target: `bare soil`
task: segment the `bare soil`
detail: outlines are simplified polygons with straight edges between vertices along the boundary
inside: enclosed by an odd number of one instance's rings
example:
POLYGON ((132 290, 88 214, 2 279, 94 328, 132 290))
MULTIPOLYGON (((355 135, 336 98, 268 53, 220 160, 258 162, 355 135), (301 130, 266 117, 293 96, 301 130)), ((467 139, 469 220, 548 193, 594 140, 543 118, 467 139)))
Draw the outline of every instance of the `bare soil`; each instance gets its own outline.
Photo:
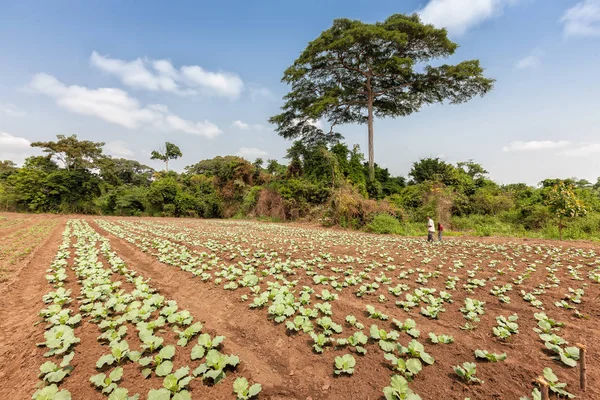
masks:
MULTIPOLYGON (((331 254, 332 258, 351 256, 382 263, 384 258, 377 253, 385 253, 394 258, 394 264, 433 272, 438 265, 444 265, 442 278, 432 279, 425 286, 444 290, 445 276, 456 275, 460 277, 453 299, 437 321, 418 314, 419 307, 408 313, 394 305, 395 300, 404 300, 404 294, 395 299, 382 284, 376 295, 355 297, 355 289, 344 289, 333 305, 333 320, 343 325, 345 336, 349 336, 356 330, 344 323, 345 316, 353 313, 368 328, 373 323, 390 331, 392 319, 414 318, 421 333, 419 340, 435 359, 435 364, 425 367, 409 386, 424 399, 494 399, 511 400, 530 395, 533 381, 548 365, 579 399, 600 399, 600 286, 587 280, 587 267, 580 272, 586 283, 584 301, 577 307, 588 319, 575 318, 572 311, 554 307, 552 303, 570 287, 577 288, 582 284, 571 279, 564 266, 584 262, 574 254, 572 263, 563 262, 557 275, 561 280, 561 286, 537 297, 545 303, 548 316, 565 323, 559 334, 571 343, 582 342, 588 345, 588 391, 579 390, 579 368, 568 368, 553 360, 533 330, 536 324, 532 314, 539 311, 521 299, 520 289, 531 290, 546 281, 546 269, 550 261, 544 261, 524 286, 517 286, 510 292, 511 304, 503 304, 489 292, 491 286, 510 283, 516 274, 499 275, 495 281, 469 295, 460 287, 469 279, 465 272, 474 265, 481 265, 484 270, 477 278, 488 278, 496 275, 495 269, 485 268, 493 256, 481 250, 465 250, 460 241, 467 241, 504 246, 515 256, 518 271, 522 271, 531 260, 521 261, 520 246, 556 246, 564 249, 577 248, 600 253, 600 246, 593 243, 501 238, 450 238, 442 253, 439 248, 423 246, 423 257, 430 256, 431 262, 424 264, 402 246, 413 246, 403 239, 319 228, 300 224, 264 225, 264 229, 257 230, 245 222, 225 225, 202 221, 163 218, 143 220, 168 226, 175 224, 198 233, 195 239, 223 243, 234 237, 245 237, 242 247, 278 251, 281 257, 292 240, 298 247, 291 258, 309 259, 323 252, 331 254), (475 360, 473 354, 476 348, 509 355, 505 362, 489 363, 477 360, 477 376, 486 382, 481 385, 466 385, 452 372, 452 366, 475 360), (475 330, 467 331, 459 329, 466 321, 459 310, 468 296, 486 302, 486 312, 475 330), (519 332, 512 341, 502 342, 492 335, 498 314, 507 316, 518 313, 519 332), (427 338, 427 332, 450 334, 456 341, 450 345, 432 345, 427 338), (364 311, 367 303, 390 316, 387 322, 369 319, 364 311), (466 267, 453 274, 446 268, 456 256, 466 267), (380 293, 389 300, 381 304, 377 300, 380 293), (369 254, 358 253, 368 243, 369 254)), ((268 320, 266 309, 252 310, 240 299, 241 291, 227 291, 211 283, 204 283, 190 273, 158 261, 154 256, 104 230, 90 217, 85 217, 92 227, 110 240, 112 247, 131 269, 149 279, 161 294, 176 301, 204 324, 207 333, 227 336, 223 352, 238 355, 242 362, 231 377, 244 376, 264 386, 259 399, 382 399, 382 391, 393 374, 377 345, 369 345, 367 356, 358 356, 355 375, 338 377, 333 374, 334 358, 349 351, 326 349, 324 354, 313 353, 309 336, 302 334, 290 334, 283 325, 268 320)), ((0 288, 0 399, 28 399, 35 390, 44 350, 34 344, 43 341, 43 324, 35 325, 39 320, 38 313, 43 306, 42 297, 50 288, 45 279, 45 272, 57 251, 68 216, 52 216, 58 223, 43 241, 11 270, 0 288)), ((92 388, 87 379, 96 372, 94 362, 107 350, 95 341, 100 332, 95 324, 85 321, 76 329, 81 342, 76 348, 73 373, 62 386, 70 391, 75 399, 100 399, 105 397, 92 388)), ((193 398, 233 399, 229 374, 226 382, 210 388, 195 379, 191 386, 193 398)), ((143 380, 137 368, 127 367, 123 381, 131 393, 141 393, 143 399, 149 388, 161 387, 158 379, 143 380)), ((316 284, 302 272, 297 275, 298 287, 312 286, 318 294, 324 287, 316 284)), ((67 288, 72 289, 74 298, 80 293, 74 274, 70 271, 67 288)), ((36 215, 14 227, 10 234, 39 222, 36 215)), ((199 252, 210 251, 204 246, 173 239, 177 243, 199 252)), ((415 274, 408 280, 394 280, 393 286, 401 282, 415 289, 415 274)), ((102 218, 118 224, 122 221, 137 223, 137 218, 102 218)), ((345 264, 331 262, 322 273, 327 275, 331 266, 346 268, 345 264)), ((411 338, 402 332, 400 342, 405 345, 411 338)), ((398 269, 384 274, 393 278, 399 274, 398 269)), ((10 235, 0 228, 0 238, 10 235)), ((10 218, 20 217, 12 214, 1 214, 10 218)), ((176 356, 189 357, 189 352, 176 356)))

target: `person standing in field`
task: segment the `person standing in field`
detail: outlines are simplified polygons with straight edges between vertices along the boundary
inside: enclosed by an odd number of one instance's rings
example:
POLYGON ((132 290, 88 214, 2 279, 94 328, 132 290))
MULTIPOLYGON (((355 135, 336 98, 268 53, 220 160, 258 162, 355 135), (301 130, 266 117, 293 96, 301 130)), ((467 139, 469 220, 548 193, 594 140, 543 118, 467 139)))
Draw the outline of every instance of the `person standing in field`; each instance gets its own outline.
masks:
POLYGON ((438 222, 438 227, 437 225, 438 233, 438 238, 439 242, 442 242, 443 233, 444 229, 443 224, 442 226, 441 222, 438 222))
POLYGON ((427 241, 429 242, 433 242, 433 236, 435 232, 434 222, 428 215, 428 221, 427 225, 428 229, 428 236, 427 241))

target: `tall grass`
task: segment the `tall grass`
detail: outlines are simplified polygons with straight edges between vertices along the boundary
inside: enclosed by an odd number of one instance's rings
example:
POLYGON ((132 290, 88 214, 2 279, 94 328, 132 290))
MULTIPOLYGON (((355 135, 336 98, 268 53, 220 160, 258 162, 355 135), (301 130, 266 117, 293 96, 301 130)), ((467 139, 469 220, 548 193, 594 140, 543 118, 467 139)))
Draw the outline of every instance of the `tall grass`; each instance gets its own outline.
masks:
MULTIPOLYGON (((548 220, 540 229, 532 230, 519 223, 509 222, 502 216, 471 215, 464 217, 453 217, 446 227, 445 236, 460 236, 464 235, 486 237, 496 236, 501 237, 514 237, 552 239, 559 239, 558 220, 548 220)), ((377 216, 367 227, 368 231, 376 233, 391 233, 406 236, 427 236, 426 222, 400 222, 391 216, 383 217, 377 216)), ((563 238, 569 240, 591 240, 600 241, 600 213, 591 213, 586 216, 572 221, 568 221, 563 231, 563 238)))

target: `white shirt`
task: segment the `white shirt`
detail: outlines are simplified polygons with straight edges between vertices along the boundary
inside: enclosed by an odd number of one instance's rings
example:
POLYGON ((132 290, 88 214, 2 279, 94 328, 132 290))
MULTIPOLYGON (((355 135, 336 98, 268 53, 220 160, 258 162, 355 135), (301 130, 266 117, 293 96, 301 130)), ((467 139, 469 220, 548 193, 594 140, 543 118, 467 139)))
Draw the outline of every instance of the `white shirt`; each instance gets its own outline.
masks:
POLYGON ((428 231, 431 232, 435 232, 434 223, 434 221, 430 218, 429 217, 428 224, 428 231))

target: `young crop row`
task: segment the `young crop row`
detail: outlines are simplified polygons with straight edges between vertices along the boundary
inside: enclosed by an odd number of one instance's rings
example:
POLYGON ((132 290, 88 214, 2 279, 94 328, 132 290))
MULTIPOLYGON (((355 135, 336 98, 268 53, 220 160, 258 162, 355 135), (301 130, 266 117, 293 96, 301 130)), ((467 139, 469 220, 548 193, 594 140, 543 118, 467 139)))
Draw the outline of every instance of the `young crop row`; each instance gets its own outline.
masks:
MULTIPOLYGON (((138 399, 140 394, 131 394, 124 385, 126 376, 138 376, 142 378, 159 377, 163 387, 148 390, 147 398, 153 400, 172 399, 183 400, 192 398, 189 386, 195 378, 212 386, 224 380, 228 371, 235 369, 239 362, 238 357, 221 353, 224 337, 203 333, 203 324, 196 321, 189 311, 180 309, 175 301, 163 298, 145 279, 129 269, 111 248, 109 240, 97 234, 85 221, 70 221, 63 237, 63 245, 52 268, 53 274, 49 281, 60 287, 57 291, 62 290, 62 305, 71 303, 70 291, 65 291, 63 287, 67 278, 64 252, 68 253, 71 236, 76 239, 73 269, 81 287, 80 312, 75 318, 63 319, 56 329, 61 334, 50 337, 43 345, 51 349, 45 356, 62 354, 72 349, 80 340, 75 335, 74 327, 80 322, 82 317, 95 324, 101 333, 97 339, 106 351, 95 363, 98 373, 88 378, 91 384, 112 400, 138 399), (111 269, 103 267, 102 256, 106 259, 111 269), (131 287, 130 292, 124 287, 131 287)), ((53 383, 37 392, 33 399, 69 399, 71 394, 57 386, 73 369, 67 364, 73 357, 72 351, 58 366, 45 363, 42 370, 53 370, 52 380, 43 379, 53 383)), ((256 395, 261 389, 260 384, 250 385, 247 379, 239 376, 233 384, 233 391, 238 399, 247 399, 256 395)))
MULTIPOLYGON (((145 221, 135 223, 119 221, 119 225, 103 220, 96 220, 102 228, 150 253, 160 261, 180 268, 201 279, 230 291, 243 290, 240 301, 248 301, 252 295, 251 308, 265 308, 269 319, 277 323, 285 323, 286 330, 311 337, 314 352, 320 353, 329 348, 346 353, 335 358, 335 374, 353 374, 357 362, 352 354, 364 355, 372 345, 378 345, 391 369, 400 374, 391 378, 391 385, 384 390, 388 398, 419 398, 406 385, 423 369, 423 364, 433 364, 434 360, 417 339, 420 333, 413 319, 396 320, 388 328, 372 324, 366 335, 364 325, 350 314, 345 319, 352 334, 344 334, 344 326, 335 320, 332 305, 349 289, 358 297, 372 296, 384 289, 395 298, 404 294, 404 300, 396 300, 395 304, 409 314, 416 310, 425 318, 437 320, 454 301, 452 292, 459 293, 461 289, 468 296, 487 290, 501 304, 511 303, 510 294, 515 286, 525 287, 528 280, 546 265, 544 281, 525 294, 548 298, 554 296, 562 281, 556 273, 567 269, 572 282, 580 282, 585 271, 593 283, 600 267, 600 260, 594 252, 543 247, 515 246, 510 253, 506 247, 495 245, 472 245, 479 261, 467 268, 460 253, 453 258, 433 254, 429 248, 411 248, 406 263, 418 263, 424 267, 408 268, 403 264, 393 265, 393 257, 384 253, 375 254, 381 261, 370 260, 359 250, 359 256, 334 257, 324 252, 305 258, 299 257, 303 250, 300 245, 289 246, 283 259, 275 248, 267 248, 259 243, 257 234, 253 243, 238 239, 228 242, 231 232, 196 232, 183 228, 178 232, 170 224, 159 225, 145 221), (444 291, 424 285, 443 281, 444 291), (400 339, 402 331, 412 337, 405 346, 400 339), (459 273, 466 276, 466 282, 459 287, 459 273), (510 282, 498 282, 499 278, 515 276, 510 282), (444 279, 444 265, 450 274, 444 279), (333 289, 316 290, 319 285, 333 289), (435 257, 440 264, 430 266, 435 257)), ((580 351, 550 331, 559 329, 559 325, 548 326, 551 320, 543 313, 535 313, 542 347, 553 352, 557 360, 569 367, 576 366, 580 351)), ((460 309, 467 321, 461 329, 476 330, 485 312, 485 301, 466 296, 460 309)), ((519 334, 518 315, 497 315, 491 333, 501 341, 514 341, 514 336, 519 334)), ((576 316, 585 317, 575 307, 581 303, 586 285, 585 281, 579 289, 569 288, 567 295, 553 303, 555 307, 574 309, 576 316)), ((456 374, 470 383, 482 382, 476 375, 476 363, 468 361, 453 368, 456 374)), ((507 354, 477 349, 472 359, 493 362, 506 360, 507 354)), ((388 316, 367 303, 365 316, 386 321, 388 316)), ((432 343, 453 343, 451 335, 428 332, 432 343)), ((522 299, 543 310, 545 305, 539 298, 535 304, 524 294, 522 299)), ((382 292, 377 299, 381 304, 389 301, 382 292)))
POLYGON ((48 236, 52 229, 56 226, 57 222, 53 220, 43 221, 35 225, 25 228, 20 229, 4 238, 0 243, 0 277, 12 266, 29 254, 48 236))
POLYGON ((62 242, 54 259, 46 273, 46 279, 53 289, 42 297, 46 307, 40 311, 39 315, 46 323, 44 335, 45 342, 37 344, 44 347, 48 350, 43 356, 50 359, 40 366, 40 380, 39 389, 33 394, 33 399, 40 400, 52 399, 63 400, 72 399, 69 390, 57 388, 73 369, 71 363, 75 354, 73 347, 81 341, 76 337, 74 327, 81 322, 81 314, 75 314, 71 308, 72 300, 70 290, 65 289, 65 283, 67 279, 67 260, 70 256, 70 241, 71 229, 68 225, 62 233, 62 242))

